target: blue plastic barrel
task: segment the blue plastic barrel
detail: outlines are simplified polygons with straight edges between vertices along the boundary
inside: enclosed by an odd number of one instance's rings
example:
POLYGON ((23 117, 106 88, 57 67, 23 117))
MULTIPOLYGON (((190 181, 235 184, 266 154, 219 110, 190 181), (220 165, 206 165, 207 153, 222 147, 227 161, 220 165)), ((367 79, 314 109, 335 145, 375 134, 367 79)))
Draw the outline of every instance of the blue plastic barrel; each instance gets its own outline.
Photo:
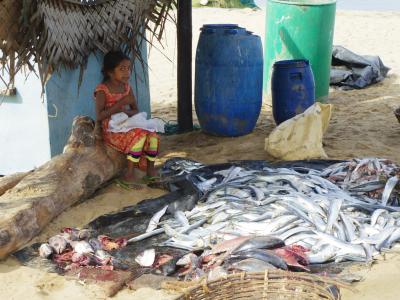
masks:
POLYGON ((273 66, 273 71, 271 81, 272 102, 273 108, 273 114, 276 124, 279 124, 303 112, 315 103, 315 86, 313 74, 308 60, 286 60, 276 62, 273 66))
POLYGON ((261 38, 235 24, 211 24, 202 26, 196 54, 195 83, 195 107, 199 122, 204 132, 214 135, 223 136, 240 136, 250 133, 254 128, 260 113, 262 102, 263 58, 261 38))

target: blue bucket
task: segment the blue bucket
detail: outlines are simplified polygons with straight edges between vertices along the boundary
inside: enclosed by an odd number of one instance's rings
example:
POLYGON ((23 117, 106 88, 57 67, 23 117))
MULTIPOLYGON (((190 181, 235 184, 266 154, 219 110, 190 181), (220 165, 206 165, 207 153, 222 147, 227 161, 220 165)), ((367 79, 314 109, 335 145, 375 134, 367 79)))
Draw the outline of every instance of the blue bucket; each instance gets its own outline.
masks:
POLYGON ((303 112, 315 103, 315 85, 313 73, 308 60, 285 60, 276 62, 273 66, 273 70, 271 82, 272 101, 273 109, 273 116, 277 125, 303 112))

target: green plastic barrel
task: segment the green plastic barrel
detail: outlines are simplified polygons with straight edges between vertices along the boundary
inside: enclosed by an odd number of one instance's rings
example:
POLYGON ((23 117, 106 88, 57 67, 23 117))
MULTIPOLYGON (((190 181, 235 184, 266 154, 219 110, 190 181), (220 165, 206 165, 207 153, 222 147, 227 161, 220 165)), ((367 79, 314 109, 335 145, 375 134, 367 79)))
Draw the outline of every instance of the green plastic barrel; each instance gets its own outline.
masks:
POLYGON ((268 0, 267 4, 266 19, 266 31, 264 65, 264 92, 270 95, 270 82, 273 65, 276 61, 294 59, 306 59, 310 61, 315 81, 315 86, 316 100, 322 102, 326 100, 329 92, 329 88, 330 70, 334 29, 336 6, 336 0, 268 0))

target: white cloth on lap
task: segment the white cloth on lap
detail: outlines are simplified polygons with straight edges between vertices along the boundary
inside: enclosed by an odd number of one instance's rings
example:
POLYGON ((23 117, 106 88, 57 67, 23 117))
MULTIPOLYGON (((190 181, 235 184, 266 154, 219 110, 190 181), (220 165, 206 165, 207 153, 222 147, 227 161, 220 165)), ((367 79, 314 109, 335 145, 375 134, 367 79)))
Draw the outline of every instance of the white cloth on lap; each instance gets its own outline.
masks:
POLYGON ((160 119, 147 119, 147 112, 141 112, 131 117, 130 117, 125 113, 122 112, 112 115, 109 124, 109 132, 127 132, 131 130, 136 128, 140 128, 152 132, 157 132, 164 133, 165 131, 164 127, 166 123, 160 119))

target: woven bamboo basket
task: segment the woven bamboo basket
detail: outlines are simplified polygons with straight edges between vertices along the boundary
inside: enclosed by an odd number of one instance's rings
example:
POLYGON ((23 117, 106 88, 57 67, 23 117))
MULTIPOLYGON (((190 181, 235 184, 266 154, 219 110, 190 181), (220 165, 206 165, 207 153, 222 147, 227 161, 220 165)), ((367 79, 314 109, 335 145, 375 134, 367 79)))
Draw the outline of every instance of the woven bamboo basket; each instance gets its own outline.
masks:
POLYGON ((394 111, 394 113, 397 118, 400 124, 400 107, 398 108, 394 111))
POLYGON ((197 282, 187 288, 187 283, 177 282, 164 282, 163 288, 169 290, 179 292, 183 294, 178 300, 254 300, 318 300, 322 299, 333 300, 341 298, 339 288, 351 288, 348 285, 333 279, 304 273, 297 273, 274 270, 260 273, 241 273, 228 275, 223 278, 208 282, 202 281, 197 282))

